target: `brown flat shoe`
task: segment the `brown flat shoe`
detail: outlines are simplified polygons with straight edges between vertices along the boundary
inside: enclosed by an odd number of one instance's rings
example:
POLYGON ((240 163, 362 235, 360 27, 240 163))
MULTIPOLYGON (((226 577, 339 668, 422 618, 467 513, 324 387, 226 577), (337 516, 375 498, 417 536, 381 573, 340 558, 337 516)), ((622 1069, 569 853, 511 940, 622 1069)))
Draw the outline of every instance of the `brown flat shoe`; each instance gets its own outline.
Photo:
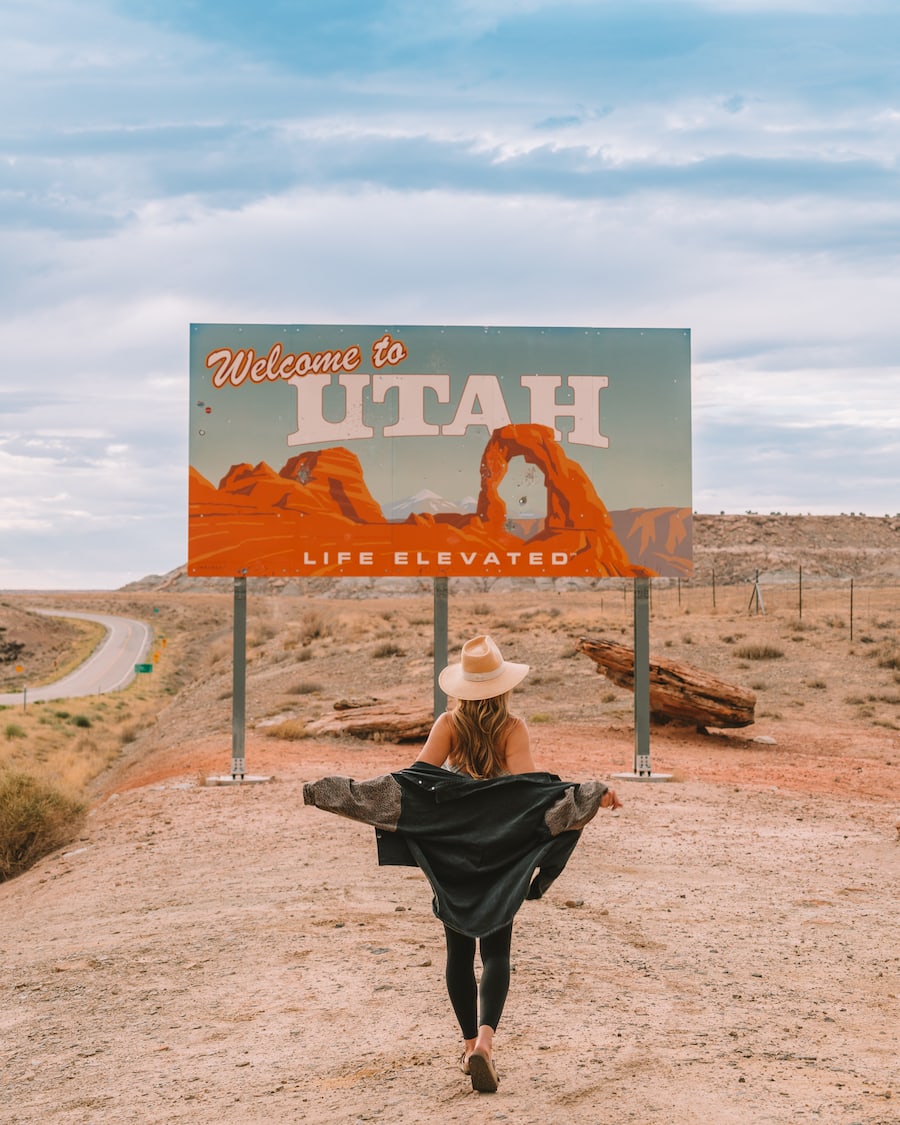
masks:
POLYGON ((461 1055, 459 1061, 459 1068, 463 1074, 468 1076, 470 1073, 468 1062, 466 1055, 466 1051, 464 1050, 461 1055))
POLYGON ((469 1056, 468 1064, 473 1090, 485 1093, 498 1091, 499 1077, 491 1059, 484 1053, 476 1049, 469 1056))

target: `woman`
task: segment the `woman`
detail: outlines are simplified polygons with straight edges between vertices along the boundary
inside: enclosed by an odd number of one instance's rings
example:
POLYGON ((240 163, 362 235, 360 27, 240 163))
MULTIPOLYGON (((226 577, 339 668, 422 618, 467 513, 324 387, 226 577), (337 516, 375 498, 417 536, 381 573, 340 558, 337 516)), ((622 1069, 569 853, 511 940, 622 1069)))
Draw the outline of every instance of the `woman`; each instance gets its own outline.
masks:
MULTIPOLYGON (((457 701, 455 708, 437 718, 417 761, 447 768, 479 780, 536 772, 526 722, 508 711, 509 692, 527 676, 529 665, 505 661, 491 636, 477 636, 463 645, 460 663, 447 666, 438 677, 441 688, 457 701)), ((470 1077, 475 1091, 496 1092, 499 1080, 493 1061, 493 1039, 509 990, 512 920, 500 928, 477 938, 482 964, 480 987, 476 984, 474 965, 476 939, 444 925, 447 952, 445 984, 466 1044, 460 1066, 470 1077)), ((613 790, 607 790, 600 800, 601 807, 614 808, 622 807, 613 790)))
POLYGON ((493 1039, 508 992, 513 918, 525 899, 539 899, 563 869, 584 828, 600 808, 622 807, 614 792, 599 782, 570 783, 535 769, 526 724, 508 711, 508 693, 528 675, 528 665, 505 661, 493 639, 482 634, 464 644, 459 663, 445 667, 438 678, 443 690, 457 701, 454 708, 438 717, 417 760, 409 768, 362 782, 343 777, 329 777, 303 785, 304 803, 375 826, 380 864, 416 865, 426 874, 434 893, 433 910, 444 926, 447 949, 445 984, 465 1042, 461 1066, 478 1092, 496 1092, 499 1080, 493 1061, 493 1039), (481 982, 477 984, 473 965, 477 946, 482 962, 481 982))

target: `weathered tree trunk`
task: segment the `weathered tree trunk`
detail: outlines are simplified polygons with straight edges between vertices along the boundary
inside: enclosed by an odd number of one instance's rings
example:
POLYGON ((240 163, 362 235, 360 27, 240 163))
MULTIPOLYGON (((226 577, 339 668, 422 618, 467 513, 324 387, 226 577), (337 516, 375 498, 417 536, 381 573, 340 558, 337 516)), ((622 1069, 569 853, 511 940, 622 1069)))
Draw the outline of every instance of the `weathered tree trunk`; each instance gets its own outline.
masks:
MULTIPOLYGON (((753 692, 728 683, 686 664, 650 658, 650 708, 653 715, 693 722, 699 727, 730 728, 747 726, 753 723, 756 698, 753 692)), ((578 651, 590 657, 597 666, 597 671, 619 686, 634 690, 634 654, 632 648, 613 642, 581 637, 576 646, 578 651)))
POLYGON ((312 734, 346 734, 359 738, 393 742, 425 741, 433 722, 433 710, 423 704, 371 701, 358 705, 351 701, 343 700, 335 704, 335 713, 307 724, 306 730, 312 734))

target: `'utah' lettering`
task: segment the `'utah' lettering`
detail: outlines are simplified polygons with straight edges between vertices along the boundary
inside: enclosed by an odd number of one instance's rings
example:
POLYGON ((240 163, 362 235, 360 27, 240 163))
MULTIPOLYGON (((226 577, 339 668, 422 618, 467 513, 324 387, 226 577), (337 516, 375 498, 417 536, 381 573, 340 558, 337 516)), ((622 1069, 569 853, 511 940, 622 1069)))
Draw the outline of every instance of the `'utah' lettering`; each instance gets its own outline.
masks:
MULTIPOLYGON (((441 425, 428 418, 426 392, 431 390, 437 403, 451 404, 451 380, 449 374, 422 374, 390 372, 371 374, 340 372, 335 375, 344 392, 344 418, 326 419, 322 399, 328 382, 295 376, 287 379, 297 394, 297 429, 286 438, 289 447, 375 438, 375 427, 365 417, 364 392, 371 387, 371 402, 384 404, 390 391, 396 392, 396 421, 381 428, 383 437, 465 436, 470 427, 485 427, 489 432, 512 423, 499 377, 492 374, 470 374, 455 405, 453 419, 441 425)), ((571 444, 608 448, 610 439, 600 432, 600 390, 609 386, 609 377, 593 375, 522 375, 518 384, 528 392, 528 417, 515 420, 553 426, 555 439, 560 442, 564 436, 554 423, 566 417, 574 423, 564 438, 571 444), (573 401, 569 404, 558 404, 555 394, 565 380, 573 401)))

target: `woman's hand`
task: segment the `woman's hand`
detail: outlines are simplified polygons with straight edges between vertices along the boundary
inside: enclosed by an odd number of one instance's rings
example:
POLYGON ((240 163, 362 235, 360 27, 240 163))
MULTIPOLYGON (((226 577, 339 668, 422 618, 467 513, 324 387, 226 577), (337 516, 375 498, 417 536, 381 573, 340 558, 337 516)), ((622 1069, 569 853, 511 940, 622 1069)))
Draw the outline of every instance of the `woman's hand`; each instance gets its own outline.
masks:
POLYGON ((623 807, 621 802, 614 790, 608 789, 603 795, 600 802, 600 807, 614 810, 623 807))

